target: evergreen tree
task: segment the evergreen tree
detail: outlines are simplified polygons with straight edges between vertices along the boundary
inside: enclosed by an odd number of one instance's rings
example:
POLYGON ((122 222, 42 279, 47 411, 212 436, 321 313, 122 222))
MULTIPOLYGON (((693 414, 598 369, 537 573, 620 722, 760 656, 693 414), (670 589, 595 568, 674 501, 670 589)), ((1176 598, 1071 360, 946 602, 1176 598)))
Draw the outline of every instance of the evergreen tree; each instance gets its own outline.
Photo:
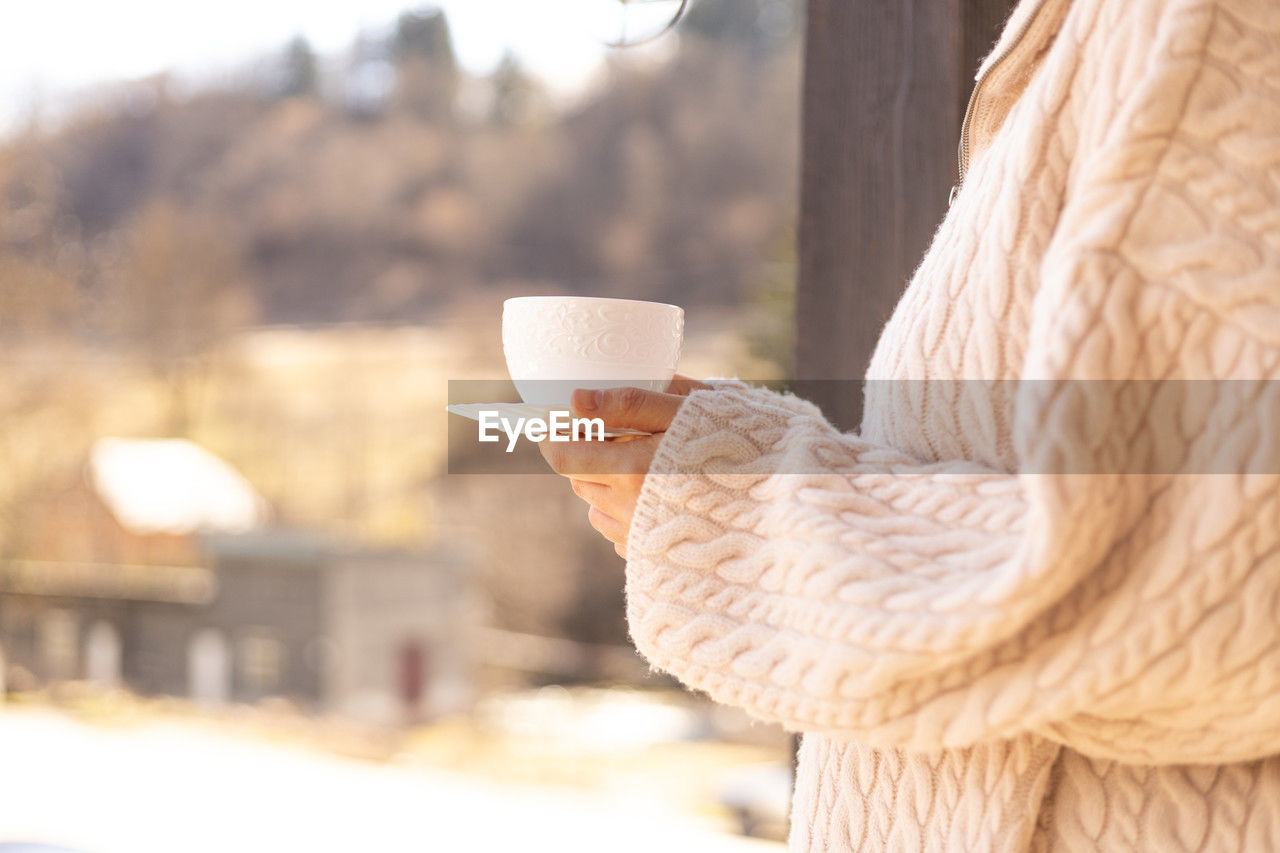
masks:
POLYGON ((441 10, 434 8, 428 8, 402 14, 398 19, 391 46, 392 59, 398 64, 415 58, 426 60, 452 70, 457 68, 447 18, 441 10))
POLYGON ((508 51, 488 79, 492 90, 492 100, 490 108, 490 121, 495 125, 508 126, 527 121, 535 109, 539 91, 537 82, 526 73, 516 57, 508 51))
POLYGON ((303 36, 299 35, 292 40, 286 48, 283 63, 280 93, 282 97, 289 97, 316 94, 318 77, 316 57, 309 43, 303 36))
POLYGON ((457 86, 458 74, 447 18, 440 9, 431 8, 400 15, 390 46, 390 53, 396 68, 398 100, 403 107, 421 119, 433 122, 447 121, 452 115, 457 86))
POLYGON ((692 5, 680 26, 681 30, 711 41, 726 42, 749 47, 755 56, 769 54, 787 42, 797 25, 798 9, 795 0, 692 0, 692 5))

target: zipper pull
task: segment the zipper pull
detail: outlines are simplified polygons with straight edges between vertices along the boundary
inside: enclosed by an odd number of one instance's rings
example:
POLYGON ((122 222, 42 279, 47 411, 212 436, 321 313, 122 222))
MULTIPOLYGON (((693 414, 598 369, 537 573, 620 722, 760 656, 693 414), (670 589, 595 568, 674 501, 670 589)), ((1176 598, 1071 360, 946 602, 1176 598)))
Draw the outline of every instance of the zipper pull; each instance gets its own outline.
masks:
POLYGON ((955 199, 958 192, 959 186, 958 184, 953 184, 948 197, 948 208, 952 205, 955 199))

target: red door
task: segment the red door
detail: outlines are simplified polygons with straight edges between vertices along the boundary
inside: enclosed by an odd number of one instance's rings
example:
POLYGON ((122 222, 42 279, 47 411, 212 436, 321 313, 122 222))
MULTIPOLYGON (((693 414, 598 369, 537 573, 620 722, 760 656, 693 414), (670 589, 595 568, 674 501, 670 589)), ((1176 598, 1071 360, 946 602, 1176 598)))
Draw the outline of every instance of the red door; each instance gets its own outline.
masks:
POLYGON ((402 643, 398 654, 398 683, 400 699, 409 717, 416 718, 423 716, 422 705, 427 683, 428 667, 428 654, 421 640, 411 639, 402 643))

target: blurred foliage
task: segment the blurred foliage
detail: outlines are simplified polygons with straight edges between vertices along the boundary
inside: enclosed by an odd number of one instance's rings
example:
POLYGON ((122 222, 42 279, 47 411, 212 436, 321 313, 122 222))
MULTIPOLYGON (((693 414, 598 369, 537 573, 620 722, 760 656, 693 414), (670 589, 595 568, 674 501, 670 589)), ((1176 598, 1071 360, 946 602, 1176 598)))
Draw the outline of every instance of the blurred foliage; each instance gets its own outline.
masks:
POLYGON ((107 334, 113 323, 102 315, 112 255, 101 247, 129 240, 159 205, 217 235, 238 274, 226 280, 236 300, 253 304, 256 322, 419 322, 461 295, 523 281, 545 289, 728 305, 740 304, 794 216, 798 58, 793 36, 767 40, 770 2, 733 2, 722 12, 717 0, 698 2, 672 57, 618 51, 592 93, 569 105, 559 104, 509 55, 487 79, 465 79, 454 63, 446 19, 437 12, 405 14, 384 40, 363 36, 323 80, 309 45, 299 38, 282 52, 264 90, 250 86, 178 96, 164 77, 138 82, 51 130, 33 129, 0 144, 8 176, 0 175, 0 215, 7 222, 0 259, 9 269, 0 324, 9 331, 16 311, 76 333, 107 334))
POLYGON ((420 58, 439 63, 451 69, 456 65, 448 22, 445 16, 439 9, 429 8, 404 13, 399 17, 391 45, 392 56, 398 63, 414 58, 420 58))
POLYGON ((783 48, 793 36, 799 23, 799 6, 787 0, 696 0, 682 23, 683 30, 695 34, 701 38, 749 47, 756 55, 766 54, 783 48))
POLYGON ((509 127, 534 120, 539 112, 546 110, 546 97, 537 81, 526 72, 514 54, 507 51, 490 77, 491 87, 489 117, 490 123, 498 127, 509 127))
POLYGON ((408 12, 400 16, 388 48, 389 57, 395 65, 398 77, 397 92, 398 105, 408 113, 422 120, 439 123, 448 121, 452 116, 457 90, 458 72, 447 20, 441 11, 429 8, 420 11, 408 12))
POLYGON ((316 57, 307 40, 299 35, 286 48, 283 64, 280 91, 281 97, 292 97, 316 94, 318 84, 318 74, 316 57))

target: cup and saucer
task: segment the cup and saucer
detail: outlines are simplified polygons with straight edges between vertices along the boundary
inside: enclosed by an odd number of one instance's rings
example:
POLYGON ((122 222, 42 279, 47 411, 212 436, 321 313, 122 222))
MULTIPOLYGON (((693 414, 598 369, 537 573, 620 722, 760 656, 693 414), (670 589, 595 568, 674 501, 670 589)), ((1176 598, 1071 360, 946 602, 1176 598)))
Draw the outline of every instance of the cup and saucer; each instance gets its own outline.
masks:
MULTIPOLYGON (((663 303, 597 297, 539 296, 505 300, 502 321, 503 348, 508 370, 522 402, 466 403, 448 405, 450 412, 479 422, 486 412, 510 420, 537 418, 552 424, 553 413, 570 411, 569 399, 575 389, 605 390, 624 386, 664 392, 675 375, 683 337, 684 313, 680 307, 663 303)), ((651 434, 640 430, 610 427, 603 432, 606 438, 651 434)))

